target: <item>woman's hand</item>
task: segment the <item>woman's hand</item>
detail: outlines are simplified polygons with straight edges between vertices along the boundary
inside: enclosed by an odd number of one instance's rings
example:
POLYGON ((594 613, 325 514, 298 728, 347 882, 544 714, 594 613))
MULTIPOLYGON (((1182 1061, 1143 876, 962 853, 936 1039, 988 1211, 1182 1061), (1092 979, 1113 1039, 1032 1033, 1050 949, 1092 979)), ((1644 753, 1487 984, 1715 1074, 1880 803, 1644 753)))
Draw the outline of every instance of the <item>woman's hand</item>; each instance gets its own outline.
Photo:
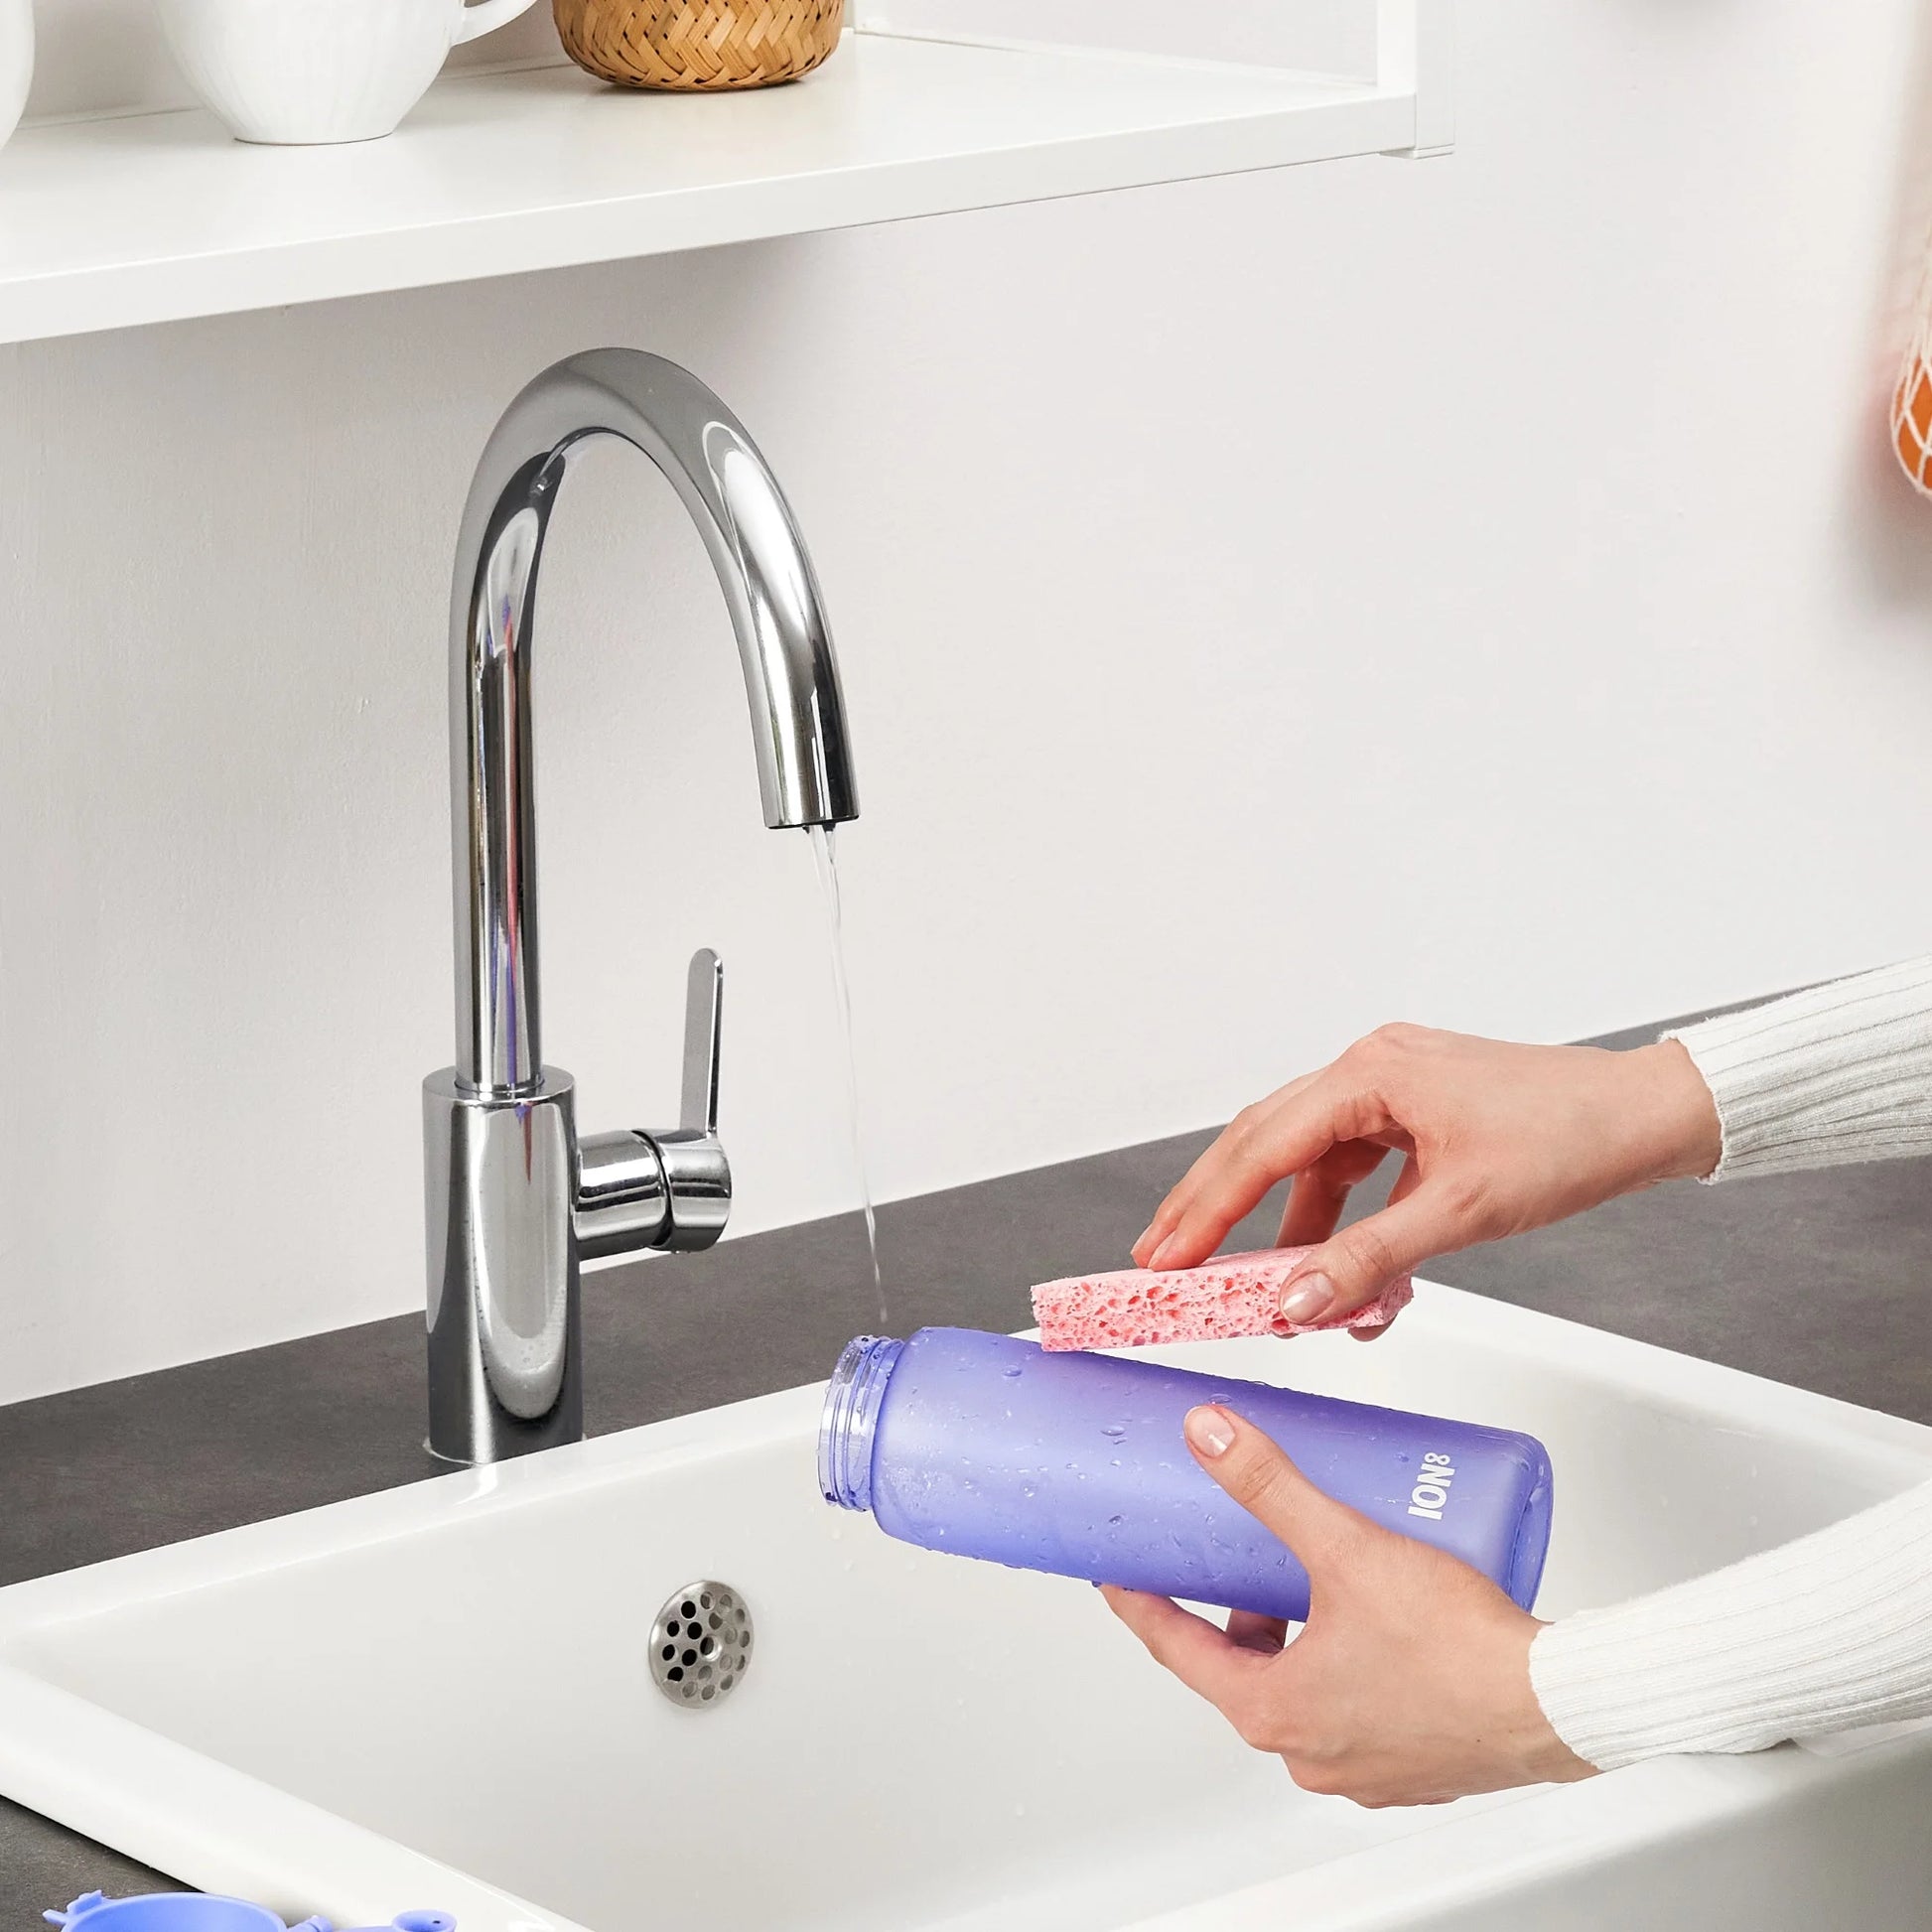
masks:
POLYGON ((1188 1445, 1205 1470, 1232 1498, 1288 1544, 1311 1576, 1310 1619, 1292 1643, 1281 1622, 1235 1611, 1225 1632, 1164 1597, 1108 1587, 1107 1602, 1161 1663, 1219 1709, 1250 1746, 1279 1755, 1298 1786, 1372 1807, 1442 1803, 1465 1794, 1593 1776, 1593 1767, 1564 1746, 1542 1712, 1530 1684, 1527 1653, 1540 1624, 1484 1577, 1442 1551, 1384 1529, 1315 1489, 1267 1436, 1221 1407, 1196 1408, 1185 1420, 1188 1445))
POLYGON ((1284 1247, 1318 1243, 1284 1288, 1282 1313, 1299 1322, 1347 1311, 1372 1299, 1391 1280, 1435 1256, 1544 1225, 1660 1180, 1708 1174, 1722 1158, 1722 1135, 1715 1103, 1687 1050, 1674 1041, 1627 1051, 1523 1045, 1400 1025, 1380 1028, 1328 1065, 1243 1110, 1166 1199, 1132 1251, 1139 1266, 1162 1269, 1197 1266, 1279 1178, 1295 1177, 1279 1240, 1284 1247), (1408 1157, 1384 1209, 1336 1233, 1346 1196, 1394 1150, 1408 1157))

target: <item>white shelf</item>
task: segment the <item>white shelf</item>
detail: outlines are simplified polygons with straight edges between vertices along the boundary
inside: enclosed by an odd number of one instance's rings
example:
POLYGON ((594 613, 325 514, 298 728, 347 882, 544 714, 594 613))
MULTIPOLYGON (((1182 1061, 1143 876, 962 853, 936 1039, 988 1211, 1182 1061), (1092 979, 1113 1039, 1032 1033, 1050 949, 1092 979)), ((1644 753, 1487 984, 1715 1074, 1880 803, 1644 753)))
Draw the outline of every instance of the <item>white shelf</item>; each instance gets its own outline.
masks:
POLYGON ((0 156, 0 342, 13 342, 519 272, 1411 147, 1418 143, 1418 92, 1401 77, 1373 82, 1058 48, 951 43, 857 32, 819 73, 793 86, 729 96, 632 95, 601 86, 568 66, 443 80, 393 137, 350 147, 280 149, 239 145, 197 109, 23 128, 0 156))

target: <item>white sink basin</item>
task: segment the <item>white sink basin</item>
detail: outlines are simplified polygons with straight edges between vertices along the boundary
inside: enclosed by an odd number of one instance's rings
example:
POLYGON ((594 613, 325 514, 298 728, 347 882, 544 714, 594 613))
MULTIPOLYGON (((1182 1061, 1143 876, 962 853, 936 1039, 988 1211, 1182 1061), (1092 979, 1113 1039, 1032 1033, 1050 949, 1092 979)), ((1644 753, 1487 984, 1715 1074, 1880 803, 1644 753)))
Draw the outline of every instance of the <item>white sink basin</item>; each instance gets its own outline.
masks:
MULTIPOLYGON (((424 1905, 453 1909, 466 1932, 794 1932, 946 1926, 950 1932, 1427 1927, 1922 1925, 1932 1889, 1932 1739, 1910 1737, 1838 1759, 1788 1748, 1753 1758, 1664 1761, 1575 1787, 1381 1814, 1303 1794, 1146 1658, 1084 1586, 912 1552, 817 1499, 813 1454, 819 1391, 804 1389, 0 1590, 0 1791, 198 1884, 358 1924, 424 1905), (701 1576, 736 1587, 758 1619, 753 1667, 738 1693, 707 1710, 672 1707, 650 1682, 645 1638, 666 1592, 701 1576)), ((1216 1344, 1175 1358, 1382 1402, 1531 1430, 1549 1444, 1557 1474, 1556 1532, 1542 1611, 1616 1598, 1806 1531, 1932 1474, 1932 1431, 1443 1288, 1428 1287, 1388 1340, 1216 1344)))

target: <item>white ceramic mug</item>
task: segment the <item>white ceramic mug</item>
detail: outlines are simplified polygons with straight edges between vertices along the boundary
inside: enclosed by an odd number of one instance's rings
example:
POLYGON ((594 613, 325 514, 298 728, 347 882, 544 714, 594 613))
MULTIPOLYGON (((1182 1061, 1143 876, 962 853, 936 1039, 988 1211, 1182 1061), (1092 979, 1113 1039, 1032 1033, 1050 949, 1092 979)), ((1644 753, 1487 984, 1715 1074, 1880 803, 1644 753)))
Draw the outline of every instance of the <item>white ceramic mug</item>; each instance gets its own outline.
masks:
POLYGON ((169 45, 191 85, 240 140, 259 143, 316 144, 360 141, 389 134, 435 79, 451 47, 505 24, 526 10, 534 0, 155 0, 169 45))

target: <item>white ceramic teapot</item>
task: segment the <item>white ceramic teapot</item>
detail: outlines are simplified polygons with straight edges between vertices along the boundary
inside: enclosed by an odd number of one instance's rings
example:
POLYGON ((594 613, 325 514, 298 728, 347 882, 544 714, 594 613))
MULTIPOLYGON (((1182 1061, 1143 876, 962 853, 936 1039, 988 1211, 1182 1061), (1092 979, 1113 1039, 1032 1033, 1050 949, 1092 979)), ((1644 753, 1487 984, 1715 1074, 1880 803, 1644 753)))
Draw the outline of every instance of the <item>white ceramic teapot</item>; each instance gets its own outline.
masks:
POLYGON ((32 0, 0 0, 0 145, 5 143, 17 125, 27 97, 34 65, 34 29, 32 0))

